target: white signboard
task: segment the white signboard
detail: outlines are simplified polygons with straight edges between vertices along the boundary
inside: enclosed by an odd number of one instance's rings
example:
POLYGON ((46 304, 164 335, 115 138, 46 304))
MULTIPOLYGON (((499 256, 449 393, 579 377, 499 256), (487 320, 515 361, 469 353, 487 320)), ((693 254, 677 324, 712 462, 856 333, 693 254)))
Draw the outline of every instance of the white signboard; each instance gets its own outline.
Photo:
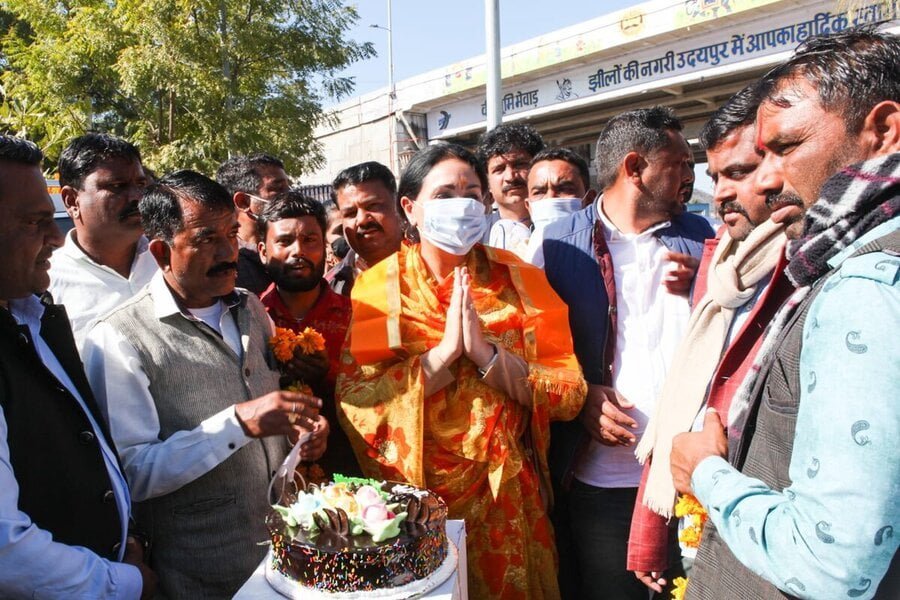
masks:
MULTIPOLYGON (((503 88, 502 109, 504 115, 524 112, 538 108, 567 103, 576 99, 597 95, 683 74, 703 71, 708 69, 794 49, 798 44, 815 35, 841 31, 851 26, 888 21, 898 16, 898 0, 888 4, 876 0, 853 11, 851 15, 818 10, 816 6, 793 10, 776 15, 781 25, 773 28, 771 15, 742 26, 740 30, 709 34, 664 46, 635 52, 562 72, 557 75, 525 82, 514 88, 503 88)), ((429 137, 440 136, 442 132, 482 123, 487 119, 484 95, 439 107, 427 113, 429 137)))

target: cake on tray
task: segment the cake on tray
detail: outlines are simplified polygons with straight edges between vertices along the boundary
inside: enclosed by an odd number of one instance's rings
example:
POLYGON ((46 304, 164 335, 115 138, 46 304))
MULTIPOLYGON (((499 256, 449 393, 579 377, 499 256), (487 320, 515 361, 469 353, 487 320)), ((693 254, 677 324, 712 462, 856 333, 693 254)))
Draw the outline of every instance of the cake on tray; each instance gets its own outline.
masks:
POLYGON ((270 584, 283 595, 293 598, 338 597, 407 598, 422 594, 444 581, 456 568, 456 552, 445 533, 447 509, 442 500, 430 492, 404 484, 357 478, 348 478, 337 475, 334 482, 321 485, 308 485, 301 480, 297 494, 287 494, 266 518, 272 542, 271 556, 267 561, 266 577, 270 584))

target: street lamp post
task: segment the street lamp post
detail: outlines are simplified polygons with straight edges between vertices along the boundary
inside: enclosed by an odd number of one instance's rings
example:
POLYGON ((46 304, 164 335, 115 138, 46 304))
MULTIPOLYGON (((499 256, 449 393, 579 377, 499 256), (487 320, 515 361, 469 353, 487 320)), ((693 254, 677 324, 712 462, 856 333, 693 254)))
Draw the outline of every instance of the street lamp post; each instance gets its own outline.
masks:
POLYGON ((389 130, 389 154, 390 170, 395 171, 395 129, 394 102, 396 98, 396 92, 394 80, 394 74, 392 40, 392 0, 387 0, 387 27, 372 23, 369 27, 383 30, 387 32, 388 50, 388 108, 389 130))
POLYGON ((501 72, 500 49, 500 14, 499 0, 485 0, 486 65, 486 131, 489 131, 502 123, 501 96, 501 72))

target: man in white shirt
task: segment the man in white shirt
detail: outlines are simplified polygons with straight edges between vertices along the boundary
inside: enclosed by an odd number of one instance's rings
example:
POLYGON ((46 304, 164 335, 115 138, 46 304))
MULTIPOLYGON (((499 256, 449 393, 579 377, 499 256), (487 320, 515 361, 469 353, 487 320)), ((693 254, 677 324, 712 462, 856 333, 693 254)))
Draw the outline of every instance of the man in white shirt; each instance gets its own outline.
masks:
MULTIPOLYGON (((269 344, 274 328, 257 297, 235 287, 238 225, 231 197, 221 185, 193 171, 178 171, 149 188, 141 201, 142 219, 150 241, 149 248, 161 269, 148 286, 132 299, 100 319, 87 336, 84 353, 88 374, 119 450, 135 503, 135 517, 153 536, 155 550, 151 560, 165 594, 171 598, 231 597, 254 570, 266 551, 258 542, 267 538, 264 521, 270 506, 264 490, 288 451, 286 436, 295 442, 301 433, 314 431, 327 437, 328 427, 319 416, 320 400, 301 394, 279 391, 279 376, 269 344)), ((300 456, 315 461, 324 449, 324 444, 315 444, 316 454, 300 456)))
POLYGON ((609 120, 597 143, 599 199, 593 204, 547 226, 544 231, 544 266, 549 282, 568 306, 575 351, 590 387, 580 419, 551 429, 550 466, 557 498, 553 516, 560 558, 560 584, 563 597, 646 600, 647 590, 626 569, 626 552, 631 516, 642 471, 633 450, 653 410, 676 346, 684 332, 690 313, 686 295, 672 292, 668 283, 673 269, 691 271, 673 263, 673 252, 700 257, 704 240, 714 233, 703 218, 683 213, 683 205, 693 185, 693 156, 672 109, 658 107, 631 111, 609 120))
POLYGON ((526 203, 528 192, 527 180, 532 158, 544 148, 544 142, 539 133, 529 125, 519 124, 505 124, 485 133, 479 141, 478 154, 486 169, 490 194, 497 207, 498 215, 488 215, 491 222, 487 245, 512 251, 521 257, 525 256, 528 241, 532 231, 532 223, 526 203))
POLYGON ((64 307, 52 304, 48 296, 38 297, 47 287, 50 254, 64 242, 53 216, 54 211, 40 168, 42 153, 32 142, 0 135, 0 251, 5 258, 0 264, 0 598, 58 597, 135 599, 154 596, 155 575, 141 564, 143 550, 133 539, 127 538, 130 509, 129 491, 76 351, 64 307))
POLYGON ((51 280, 50 291, 55 301, 66 306, 78 349, 82 347, 84 337, 94 320, 131 297, 146 284, 157 270, 156 262, 147 251, 147 242, 142 233, 138 203, 148 182, 138 149, 127 141, 107 134, 90 133, 72 140, 62 153, 59 162, 59 176, 62 200, 74 224, 63 245, 55 254, 50 274, 51 280))

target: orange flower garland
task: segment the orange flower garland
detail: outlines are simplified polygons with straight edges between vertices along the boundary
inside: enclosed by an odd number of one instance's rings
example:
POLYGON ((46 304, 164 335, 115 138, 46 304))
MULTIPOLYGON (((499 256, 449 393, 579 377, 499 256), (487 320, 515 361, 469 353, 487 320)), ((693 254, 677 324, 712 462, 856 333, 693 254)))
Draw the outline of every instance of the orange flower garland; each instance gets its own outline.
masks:
POLYGON ((303 332, 297 335, 297 345, 305 355, 325 351, 325 340, 322 334, 310 327, 306 327, 303 332))
POLYGON ((703 527, 708 518, 708 514, 701 504, 693 495, 686 494, 680 496, 675 506, 675 515, 680 518, 687 517, 689 522, 679 534, 679 541, 689 548, 699 548, 703 527))
MULTIPOLYGON (((325 351, 325 340, 321 333, 310 327, 306 327, 302 332, 296 333, 288 328, 276 327, 276 334, 268 341, 276 359, 283 364, 289 363, 294 357, 298 349, 303 356, 325 351)), ((328 478, 322 468, 316 463, 300 463, 295 470, 302 475, 308 483, 320 484, 325 482, 328 478)), ((313 395, 313 390, 307 383, 297 380, 284 387, 285 390, 309 395, 313 395)))
POLYGON ((287 328, 276 327, 276 333, 269 341, 277 360, 282 363, 287 363, 294 357, 294 353, 298 349, 304 354, 312 354, 325 350, 325 338, 313 328, 307 327, 299 334, 287 328))

